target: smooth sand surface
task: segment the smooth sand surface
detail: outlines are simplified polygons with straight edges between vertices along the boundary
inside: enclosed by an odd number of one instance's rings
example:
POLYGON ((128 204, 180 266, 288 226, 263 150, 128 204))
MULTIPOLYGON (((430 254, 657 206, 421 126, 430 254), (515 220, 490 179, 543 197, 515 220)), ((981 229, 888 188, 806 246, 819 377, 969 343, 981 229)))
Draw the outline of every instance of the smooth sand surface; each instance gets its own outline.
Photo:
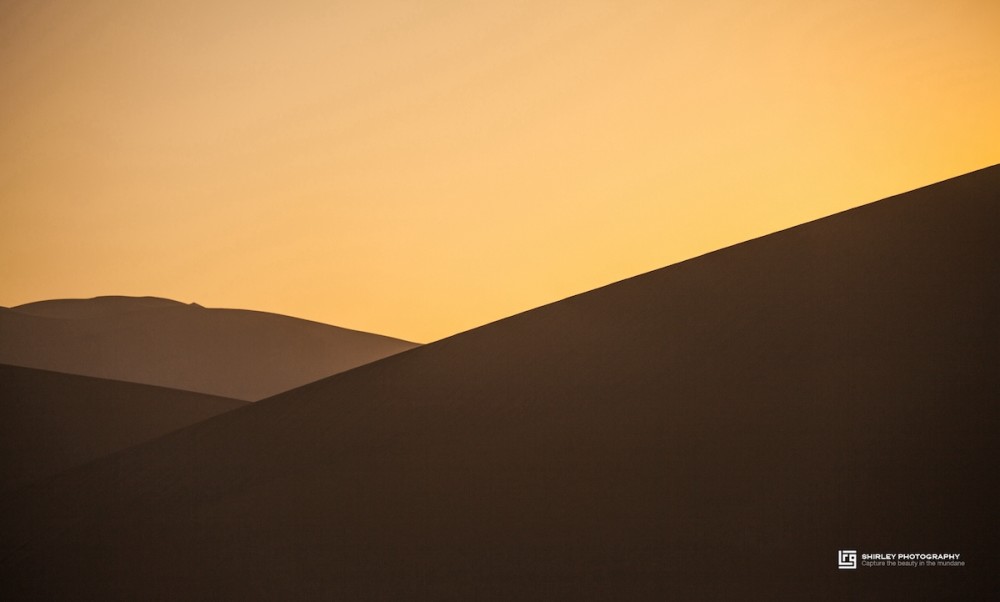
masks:
POLYGON ((246 405, 243 401, 146 385, 114 381, 0 364, 0 494, 140 443, 150 440, 216 415, 246 405))
POLYGON ((227 309, 213 309, 152 297, 100 297, 93 299, 69 299, 45 301, 0 310, 0 363, 155 385, 251 401, 255 401, 414 347, 406 341, 264 312, 227 309))
POLYGON ((851 600, 984 599, 996 593, 999 354, 1000 168, 994 167, 726 249, 571 298, 407 352, 223 415, 59 476, 3 502, 0 576, 5 599, 282 600, 851 600), (836 569, 841 548, 865 552, 962 553, 964 568, 836 569))

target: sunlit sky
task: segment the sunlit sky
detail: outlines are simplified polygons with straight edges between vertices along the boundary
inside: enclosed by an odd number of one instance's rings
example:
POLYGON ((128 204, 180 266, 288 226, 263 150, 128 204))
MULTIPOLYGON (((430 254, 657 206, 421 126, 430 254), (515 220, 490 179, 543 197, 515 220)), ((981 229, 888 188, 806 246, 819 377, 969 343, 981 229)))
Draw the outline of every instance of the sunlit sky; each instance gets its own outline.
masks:
POLYGON ((1000 2, 951 0, 623 1, 338 2, 1 0, 0 10, 0 305, 112 294, 161 296, 208 306, 265 310, 425 342, 741 241, 1000 162, 1000 2))

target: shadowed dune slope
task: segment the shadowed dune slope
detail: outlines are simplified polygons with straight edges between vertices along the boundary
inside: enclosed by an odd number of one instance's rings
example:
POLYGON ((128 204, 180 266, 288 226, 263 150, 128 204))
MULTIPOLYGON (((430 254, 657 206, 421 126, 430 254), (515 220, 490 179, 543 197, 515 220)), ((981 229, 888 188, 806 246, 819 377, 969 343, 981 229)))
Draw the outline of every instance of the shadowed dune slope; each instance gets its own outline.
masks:
POLYGON ((254 401, 414 347, 405 341, 274 314, 246 310, 212 309, 155 297, 100 297, 93 299, 71 299, 44 301, 0 310, 0 363, 162 386, 254 401))
POLYGON ((995 592, 998 399, 1000 169, 994 167, 735 246, 528 312, 310 385, 199 424, 51 480, 4 504, 2 580, 8 599, 69 595, 98 599, 557 599, 566 600, 761 599, 979 599, 995 592), (962 553, 966 568, 837 570, 839 550, 962 553))
POLYGON ((243 401, 146 385, 114 381, 0 364, 0 493, 5 492, 146 441, 247 404, 243 401))

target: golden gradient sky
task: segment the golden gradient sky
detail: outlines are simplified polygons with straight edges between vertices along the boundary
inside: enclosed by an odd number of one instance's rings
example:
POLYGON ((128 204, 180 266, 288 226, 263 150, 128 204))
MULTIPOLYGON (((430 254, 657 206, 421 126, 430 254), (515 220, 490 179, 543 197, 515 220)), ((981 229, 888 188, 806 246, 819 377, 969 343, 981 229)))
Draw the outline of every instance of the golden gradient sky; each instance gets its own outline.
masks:
POLYGON ((1000 161, 1000 1, 914 0, 655 1, 344 2, 3 0, 0 14, 0 305, 107 294, 156 295, 208 305, 272 311, 424 342, 699 254, 1000 161))

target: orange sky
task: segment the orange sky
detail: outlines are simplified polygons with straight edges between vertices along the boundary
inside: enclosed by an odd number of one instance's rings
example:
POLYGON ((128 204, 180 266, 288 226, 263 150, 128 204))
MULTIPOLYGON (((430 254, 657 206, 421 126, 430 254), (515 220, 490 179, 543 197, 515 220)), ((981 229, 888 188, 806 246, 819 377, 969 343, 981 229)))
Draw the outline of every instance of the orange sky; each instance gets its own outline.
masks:
POLYGON ((163 296, 213 306, 261 309, 425 342, 679 260, 1000 161, 1000 3, 993 1, 865 1, 441 2, 82 1, 7 2, 0 3, 0 306, 51 298, 115 294, 163 296))

